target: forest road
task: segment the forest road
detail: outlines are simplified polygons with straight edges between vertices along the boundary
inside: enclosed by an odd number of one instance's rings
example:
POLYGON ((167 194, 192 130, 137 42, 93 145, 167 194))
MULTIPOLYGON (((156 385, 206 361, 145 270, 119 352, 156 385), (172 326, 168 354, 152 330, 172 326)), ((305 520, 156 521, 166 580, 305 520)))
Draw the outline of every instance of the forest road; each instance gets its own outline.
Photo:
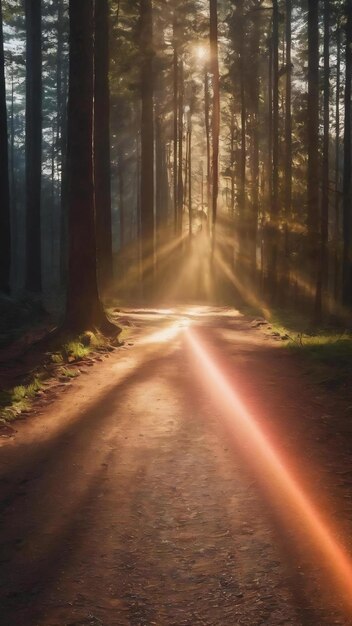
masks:
POLYGON ((338 525, 341 538, 351 538, 351 451, 346 450, 344 435, 336 433, 333 424, 335 404, 311 386, 294 357, 274 338, 231 308, 185 306, 167 310, 125 310, 120 314, 131 321, 131 331, 125 346, 85 372, 63 390, 51 404, 43 400, 39 413, 18 424, 15 438, 1 441, 0 458, 1 543, 0 566, 1 597, 0 626, 195 626, 352 624, 330 575, 330 568, 313 545, 315 541, 303 527, 294 506, 265 485, 266 468, 259 465, 255 441, 240 431, 238 437, 235 405, 231 431, 223 419, 227 383, 233 388, 249 417, 262 431, 270 453, 278 454, 309 495, 314 494, 316 506, 338 525))

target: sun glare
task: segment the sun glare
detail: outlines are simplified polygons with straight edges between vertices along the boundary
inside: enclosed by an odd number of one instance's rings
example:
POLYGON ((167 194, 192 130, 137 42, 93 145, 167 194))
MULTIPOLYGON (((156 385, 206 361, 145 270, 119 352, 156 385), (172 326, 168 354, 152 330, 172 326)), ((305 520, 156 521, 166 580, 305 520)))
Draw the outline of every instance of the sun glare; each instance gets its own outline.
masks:
POLYGON ((245 448, 253 464, 263 472, 267 478, 269 487, 274 496, 279 495, 280 508, 283 514, 287 508, 293 509, 312 546, 328 566, 328 570, 345 598, 349 610, 351 610, 352 586, 352 561, 344 549, 335 538, 337 534, 326 522, 316 507, 288 468, 287 464, 274 447, 242 400, 233 382, 230 383, 194 330, 190 328, 185 331, 186 340, 191 351, 197 362, 196 371, 201 371, 202 381, 213 396, 214 403, 221 411, 221 417, 235 444, 239 441, 245 448))
POLYGON ((199 60, 202 61, 206 60, 208 56, 208 48, 205 46, 201 44, 200 44, 196 46, 196 55, 199 60))

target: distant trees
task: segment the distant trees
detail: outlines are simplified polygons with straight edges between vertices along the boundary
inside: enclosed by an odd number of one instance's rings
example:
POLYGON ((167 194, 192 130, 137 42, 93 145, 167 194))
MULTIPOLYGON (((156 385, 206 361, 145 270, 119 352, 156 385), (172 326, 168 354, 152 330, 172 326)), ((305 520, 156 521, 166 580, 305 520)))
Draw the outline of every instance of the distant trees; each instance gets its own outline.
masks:
POLYGON ((84 68, 95 73, 91 97, 91 78, 84 74, 84 114, 75 130, 72 125, 78 114, 72 104, 78 96, 71 84, 69 126, 66 117, 69 54, 78 57, 71 39, 73 54, 68 50, 68 7, 74 10, 68 0, 25 0, 22 12, 15 0, 1 0, 5 18, 4 41, 5 73, 0 75, 1 137, 9 136, 9 158, 6 166, 6 140, 1 139, 1 234, 0 289, 8 290, 10 261, 13 292, 57 292, 63 302, 68 287, 70 309, 76 285, 95 301, 95 312, 86 313, 91 320, 102 313, 99 297, 114 289, 113 275, 128 289, 148 297, 159 277, 169 250, 178 250, 167 265, 177 267, 197 246, 183 246, 186 233, 191 241, 201 230, 217 232, 215 259, 225 259, 243 292, 256 291, 258 299, 273 305, 290 304, 306 310, 316 323, 328 314, 347 315, 352 305, 351 133, 352 29, 352 0, 274 0, 268 3, 261 0, 166 0, 162 4, 151 0, 93 0, 85 10, 93 11, 93 33, 84 41, 93 45, 94 67, 84 68), (84 167, 87 182, 84 192, 73 185, 72 168, 77 168, 77 178, 82 180, 84 167), (93 141, 87 153, 88 131, 92 122, 93 141), (79 269, 84 263, 86 279, 78 281, 79 269), (93 183, 86 158, 93 159, 93 183), (218 52, 223 60, 223 75, 219 75, 218 52), (10 179, 10 205, 6 199, 10 179), (73 240, 77 258, 73 264, 73 240), (79 168, 77 154, 83 154, 79 168))

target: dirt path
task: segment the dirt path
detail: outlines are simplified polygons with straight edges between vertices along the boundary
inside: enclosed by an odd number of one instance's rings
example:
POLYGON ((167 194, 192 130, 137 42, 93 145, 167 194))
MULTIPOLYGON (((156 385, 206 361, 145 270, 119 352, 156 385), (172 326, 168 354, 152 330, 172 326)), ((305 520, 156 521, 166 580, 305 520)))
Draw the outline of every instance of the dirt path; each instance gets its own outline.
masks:
POLYGON ((241 399, 283 457, 298 471, 303 484, 339 527, 342 541, 351 535, 351 452, 346 444, 346 433, 335 432, 334 403, 310 387, 292 358, 281 346, 232 310, 189 307, 167 311, 126 311, 133 325, 128 345, 85 373, 64 389, 50 406, 43 400, 40 413, 19 425, 15 438, 3 441, 0 453, 1 546, 0 563, 1 600, 0 623, 5 626, 140 626, 313 625, 352 624, 352 620, 342 613, 338 590, 330 584, 329 569, 310 548, 309 537, 298 533, 299 521, 280 496, 275 500, 262 486, 261 476, 248 464, 246 454, 221 423, 221 400, 213 399, 216 382, 206 378, 204 365, 192 352, 186 335, 191 327, 211 355, 215 351, 220 368, 241 393, 241 399))

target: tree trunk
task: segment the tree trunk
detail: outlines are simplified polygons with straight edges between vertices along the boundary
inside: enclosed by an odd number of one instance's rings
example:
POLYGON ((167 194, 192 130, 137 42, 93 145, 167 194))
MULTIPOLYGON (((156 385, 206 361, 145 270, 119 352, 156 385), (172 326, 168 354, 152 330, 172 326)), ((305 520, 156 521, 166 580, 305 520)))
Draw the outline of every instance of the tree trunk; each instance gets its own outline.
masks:
POLYGON ((335 113, 336 126, 335 127, 335 203, 334 244, 334 293, 335 301, 338 301, 340 289, 340 256, 339 252, 340 230, 340 82, 341 60, 341 28, 340 23, 338 23, 337 32, 336 48, 337 48, 336 90, 335 113))
POLYGON ((140 24, 141 30, 140 47, 142 60, 141 67, 141 99, 142 103, 141 124, 141 192, 140 196, 141 208, 141 239, 142 261, 142 282, 143 296, 147 297, 147 292, 154 274, 155 253, 154 246, 154 139, 153 82, 153 27, 152 0, 141 0, 140 9, 140 24))
POLYGON ((258 216, 259 212, 259 99, 260 95, 259 78, 259 60, 260 56, 259 45, 259 25, 257 16, 255 16, 253 25, 252 44, 253 72, 251 79, 253 82, 252 95, 253 93, 251 140, 252 138, 251 163, 251 180, 252 188, 251 209, 248 222, 247 236, 248 238, 248 271, 254 285, 256 277, 257 263, 256 264, 257 241, 258 216))
MULTIPOLYGON (((319 39, 318 16, 318 3, 314 0, 308 0, 308 99, 307 122, 308 159, 307 182, 307 259, 309 263, 310 273, 309 282, 312 290, 317 285, 317 281, 319 260, 319 221, 320 223, 319 214, 319 39)), ((317 311, 314 310, 314 319, 316 316, 317 311)))
POLYGON ((69 45, 70 56, 69 69, 68 134, 68 148, 67 171, 68 182, 69 248, 68 289, 65 326, 74 331, 79 332, 94 326, 102 326, 106 320, 98 294, 96 258, 96 240, 94 206, 93 157, 93 27, 93 0, 69 0, 69 20, 70 24, 69 45))
POLYGON ((285 130, 285 203, 284 252, 284 278, 286 286, 289 281, 290 265, 290 225, 292 218, 292 96, 292 63, 291 56, 292 34, 292 27, 291 23, 292 17, 292 0, 286 0, 286 85, 285 130))
POLYGON ((279 177, 279 21, 278 0, 273 0, 273 16, 272 39, 272 191, 270 212, 269 257, 268 277, 269 281, 269 290, 271 298, 275 301, 277 286, 277 273, 278 239, 279 235, 278 222, 279 177))
POLYGON ((240 177, 239 209, 238 222, 239 226, 238 230, 239 244, 240 262, 243 264, 246 254, 245 238, 247 213, 246 180, 246 152, 247 148, 246 143, 246 125, 247 117, 245 83, 245 44, 244 39, 245 35, 244 28, 243 0, 240 0, 238 6, 239 16, 239 20, 241 24, 241 31, 239 45, 239 69, 241 116, 241 130, 240 165, 239 169, 240 177))
POLYGON ((207 199, 207 207, 208 229, 210 225, 211 197, 211 149, 210 126, 210 105, 209 82, 209 77, 208 70, 206 67, 204 77, 204 107, 205 119, 206 141, 206 177, 207 199))
POLYGON ((345 306, 352 306, 352 243, 351 196, 351 92, 352 70, 352 0, 346 0, 346 14, 347 18, 346 27, 346 46, 345 69, 345 80, 344 143, 344 160, 343 183, 343 265, 342 288, 342 301, 345 306))
POLYGON ((232 99, 231 104, 231 111, 230 134, 230 160, 231 182, 231 216, 234 220, 235 212, 235 152, 235 108, 234 99, 232 99))
POLYGON ((329 211, 329 146, 330 136, 329 132, 330 118, 329 110, 330 100, 330 60, 329 56, 330 50, 330 0, 324 0, 324 89, 323 136, 322 180, 321 221, 320 244, 320 260, 318 270, 315 307, 317 323, 321 322, 322 312, 326 300, 328 281, 328 233, 329 211))
POLYGON ((107 290, 111 285, 113 277, 112 238, 111 196, 110 132, 110 99, 109 76, 109 0, 95 0, 95 37, 94 52, 95 70, 94 93, 94 172, 95 194, 98 277, 103 292, 107 290))
POLYGON ((213 93, 212 130, 212 221, 212 251, 214 251, 216 228, 219 178, 219 142, 220 120, 220 96, 219 73, 218 46, 218 9, 217 0, 210 0, 210 66, 212 75, 213 93))
POLYGON ((177 217, 178 209, 178 158, 177 154, 178 140, 178 35, 177 14, 174 10, 173 25, 173 193, 174 215, 174 231, 177 232, 178 215, 177 217))
POLYGON ((0 1, 0 291, 7 293, 10 291, 11 242, 10 213, 9 171, 8 148, 7 111, 6 102, 6 91, 4 67, 3 29, 2 22, 2 2, 0 1))
POLYGON ((179 65, 179 88, 178 111, 178 187, 177 196, 178 200, 177 215, 178 230, 179 234, 182 233, 183 221, 183 195, 184 191, 183 186, 183 143, 184 121, 183 117, 184 99, 184 88, 183 65, 183 61, 181 58, 179 65))
POLYGON ((41 0, 25 0, 26 28, 26 270, 25 287, 30 292, 37 293, 41 292, 42 285, 41 270, 41 159, 42 137, 42 77, 41 0))
MULTIPOLYGON (((189 221, 189 236, 190 242, 192 237, 192 127, 191 125, 192 123, 190 118, 189 126, 188 139, 188 199, 189 221)), ((191 112, 189 117, 191 118, 191 112)))

